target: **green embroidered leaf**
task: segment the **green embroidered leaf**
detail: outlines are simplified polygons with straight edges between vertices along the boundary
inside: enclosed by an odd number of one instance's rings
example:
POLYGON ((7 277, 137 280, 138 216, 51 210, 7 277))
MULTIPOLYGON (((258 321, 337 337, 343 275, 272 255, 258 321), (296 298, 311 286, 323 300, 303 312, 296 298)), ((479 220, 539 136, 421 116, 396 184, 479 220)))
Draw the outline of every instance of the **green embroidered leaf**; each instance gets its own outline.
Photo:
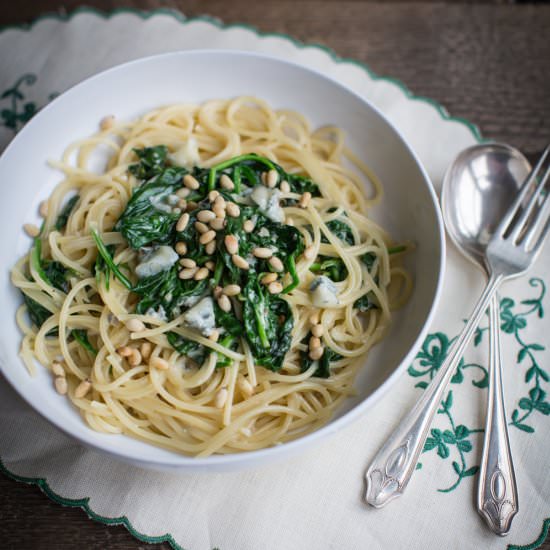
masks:
POLYGON ((478 327, 476 330, 474 340, 474 345, 477 346, 481 343, 483 334, 483 331, 478 327))
POLYGON ((517 362, 520 363, 522 362, 527 355, 528 353, 528 349, 527 347, 523 347, 518 353, 517 358, 517 362))
POLYGON ((423 376, 427 373, 425 372, 420 371, 416 370, 412 365, 408 367, 408 374, 413 377, 418 377, 423 376))
POLYGON ((438 443, 437 442, 434 438, 427 438, 423 449, 423 452, 426 452, 431 450, 436 447, 438 443))
POLYGON ((466 470, 462 473, 462 476, 465 477, 472 476, 478 473, 479 469, 479 466, 474 466, 466 470))
POLYGON ((550 381, 549 375, 543 370, 538 367, 536 369, 538 374, 543 380, 547 382, 550 381))
POLYGON ((481 380, 473 381, 472 380, 472 385, 473 385, 479 388, 487 388, 488 386, 488 372, 483 367, 479 367, 483 369, 484 374, 483 378, 481 380))
POLYGON ((516 409, 515 408, 512 414, 512 420, 514 424, 518 419, 519 413, 520 412, 516 409))
POLYGON ((442 404, 445 409, 448 410, 452 407, 453 401, 453 395, 452 391, 449 391, 449 392, 446 399, 442 404))
POLYGON ((533 366, 527 370, 526 373, 525 378, 525 382, 529 382, 534 376, 536 372, 537 369, 536 366, 533 366))
POLYGON ((450 453, 448 448, 444 443, 440 443, 438 446, 438 449, 437 454, 442 458, 448 458, 448 457, 450 453))
POLYGON ((450 444, 454 444, 456 441, 455 435, 449 430, 445 430, 442 435, 442 438, 444 442, 450 444))
POLYGON ((532 410, 533 406, 532 402, 527 398, 521 398, 519 402, 519 407, 524 410, 528 410, 528 411, 532 410))
POLYGON ((533 350, 542 351, 546 349, 545 346, 539 344, 533 343, 535 344, 531 344, 528 346, 527 347, 533 350))
POLYGON ((457 440, 463 439, 469 435, 470 433, 469 429, 466 426, 462 425, 457 425, 455 429, 455 436, 457 440))
POLYGON ((455 384, 459 384, 463 382, 464 378, 464 377, 461 366, 459 365, 456 370, 452 378, 451 379, 451 383, 455 384))
POLYGON ((533 433, 536 431, 532 427, 525 424, 523 424, 515 423, 514 426, 519 429, 525 432, 529 433, 533 433))
POLYGON ((429 384, 428 383, 424 381, 421 381, 414 385, 415 388, 425 389, 427 388, 429 384))
POLYGON ((506 310, 512 308, 515 304, 514 300, 510 299, 512 298, 504 297, 500 302, 500 306, 501 310, 506 310))
POLYGON ((546 402, 540 402, 536 403, 535 408, 544 415, 550 415, 550 403, 546 402))
POLYGON ((453 468, 457 474, 457 475, 461 476, 462 474, 461 468, 459 464, 455 461, 453 461, 452 464, 453 468))
POLYGON ((462 440, 457 442, 457 448, 462 451, 465 452, 470 452, 472 449, 472 445, 470 441, 466 440, 462 440))
POLYGON ((529 391, 529 395, 532 401, 535 402, 543 401, 546 396, 546 392, 541 389, 542 388, 536 387, 534 388, 533 388, 529 391))
POLYGON ((418 470, 422 469, 422 463, 419 462, 419 464, 418 462, 415 469, 418 470))

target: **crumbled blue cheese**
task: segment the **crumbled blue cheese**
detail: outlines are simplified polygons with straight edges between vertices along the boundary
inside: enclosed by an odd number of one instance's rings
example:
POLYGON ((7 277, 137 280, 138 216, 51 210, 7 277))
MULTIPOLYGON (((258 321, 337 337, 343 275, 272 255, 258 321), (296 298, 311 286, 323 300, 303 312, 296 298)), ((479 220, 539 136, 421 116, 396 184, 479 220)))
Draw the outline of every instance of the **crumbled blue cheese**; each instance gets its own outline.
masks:
POLYGON ((150 196, 149 201, 152 206, 158 210, 167 213, 172 213, 172 206, 165 201, 166 197, 162 195, 160 196, 150 196))
POLYGON ((284 221, 284 212, 279 203, 280 197, 280 191, 277 189, 270 189, 263 185, 256 185, 253 189, 251 196, 252 200, 257 204, 261 212, 273 221, 281 223, 284 221))
POLYGON ((258 233, 258 236, 263 238, 265 237, 269 237, 270 235, 269 231, 266 227, 262 227, 258 233))
POLYGON ((156 309, 155 309, 151 307, 147 309, 145 313, 146 315, 157 319, 163 322, 167 322, 168 320, 166 313, 162 305, 161 305, 156 309))
POLYGON ((171 246, 163 245, 146 254, 136 268, 136 275, 140 278, 149 277, 171 268, 174 263, 178 260, 179 256, 171 246))
POLYGON ((215 318, 213 301, 211 297, 206 297, 201 299, 198 303, 188 310, 183 316, 184 322, 189 326, 196 329, 206 336, 209 336, 215 328, 215 318))
POLYGON ((323 307, 340 304, 337 295, 337 288, 331 279, 325 276, 317 276, 312 282, 309 288, 311 295, 312 304, 317 307, 323 307))
POLYGON ((181 148, 168 155, 169 160, 175 165, 184 167, 189 169, 200 164, 200 159, 197 140, 193 137, 190 137, 181 148))

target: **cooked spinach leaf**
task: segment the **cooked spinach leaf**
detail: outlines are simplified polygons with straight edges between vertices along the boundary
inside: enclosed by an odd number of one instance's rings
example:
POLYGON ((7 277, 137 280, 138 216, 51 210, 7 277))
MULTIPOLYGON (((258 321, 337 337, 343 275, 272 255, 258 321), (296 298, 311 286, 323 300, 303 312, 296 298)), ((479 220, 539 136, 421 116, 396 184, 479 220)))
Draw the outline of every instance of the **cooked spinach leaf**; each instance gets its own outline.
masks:
POLYGON ((74 195, 76 196, 71 197, 65 205, 61 211, 56 221, 55 226, 56 230, 60 231, 64 229, 68 221, 68 219, 74 207, 80 198, 79 195, 74 195))
MULTIPOLYGON (((31 322, 39 328, 40 328, 45 321, 49 319, 52 314, 50 311, 30 297, 23 293, 22 292, 24 301, 27 307, 28 312, 31 322)), ((57 329, 54 330, 57 332, 57 329)))
MULTIPOLYGON (((330 369, 331 363, 337 361, 343 357, 328 347, 325 347, 322 357, 317 362, 318 364, 313 376, 321 378, 329 378, 331 374, 330 369)), ((309 356, 308 350, 301 352, 301 372, 304 372, 309 369, 314 362, 309 356)), ((308 342, 312 335, 310 333, 301 342, 308 347, 308 342)))
POLYGON ((165 167, 168 151, 166 146, 160 145, 161 146, 148 147, 141 149, 134 149, 134 153, 138 156, 139 162, 129 166, 129 171, 139 179, 146 180, 155 175, 160 173, 165 167))
POLYGON ((97 355, 97 350, 93 347, 89 341, 87 331, 83 329, 73 329, 70 334, 82 347, 93 355, 97 355))
POLYGON ((203 363, 209 351, 205 346, 193 341, 187 339, 174 332, 167 332, 166 334, 168 341, 172 347, 182 355, 186 356, 200 365, 203 363))
POLYGON ((128 290, 132 290, 132 284, 128 278, 120 271, 119 266, 116 265, 107 247, 103 242, 96 229, 92 228, 91 231, 92 236, 97 246, 99 255, 102 257, 105 263, 109 268, 110 272, 112 272, 128 290))

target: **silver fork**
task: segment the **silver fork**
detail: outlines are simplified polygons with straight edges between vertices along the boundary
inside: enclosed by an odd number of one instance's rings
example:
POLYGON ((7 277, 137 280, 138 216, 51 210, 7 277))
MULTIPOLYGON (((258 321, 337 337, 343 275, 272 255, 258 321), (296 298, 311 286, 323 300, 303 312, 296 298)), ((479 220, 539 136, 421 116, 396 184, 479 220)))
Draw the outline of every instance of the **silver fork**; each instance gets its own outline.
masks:
MULTIPOLYGON (((456 367, 481 318, 503 280, 523 274, 534 262, 550 229, 550 191, 543 192, 550 175, 550 166, 544 171, 545 162, 550 153, 550 145, 526 180, 514 202, 495 231, 487 247, 486 258, 490 276, 487 285, 464 328, 429 386, 412 409, 388 438, 374 458, 365 475, 367 484, 366 501, 376 508, 380 508, 403 493, 411 478, 424 445, 431 422, 456 367)), ((507 500, 516 503, 515 485, 507 487, 498 473, 506 468, 506 457, 501 448, 491 448, 492 442, 488 440, 487 459, 480 472, 482 487, 479 492, 478 508, 493 516, 498 522, 507 500), (492 500, 493 505, 485 505, 492 500)))

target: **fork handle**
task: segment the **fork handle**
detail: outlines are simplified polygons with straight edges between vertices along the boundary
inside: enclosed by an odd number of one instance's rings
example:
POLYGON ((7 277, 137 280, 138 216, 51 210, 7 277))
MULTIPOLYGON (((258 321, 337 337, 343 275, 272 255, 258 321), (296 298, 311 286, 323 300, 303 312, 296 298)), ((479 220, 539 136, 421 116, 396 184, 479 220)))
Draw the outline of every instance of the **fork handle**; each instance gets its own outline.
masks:
POLYGON ((411 478, 422 450, 434 415, 441 401, 444 392, 464 351, 478 324, 503 278, 502 274, 493 273, 490 278, 469 319, 434 378, 411 411, 406 415, 375 456, 365 475, 367 484, 366 502, 379 509, 403 493, 411 478))
POLYGON ((486 426, 478 487, 478 497, 477 502, 478 510, 489 526, 495 533, 501 536, 508 534, 513 519, 519 509, 515 476, 509 442, 503 396, 502 375, 502 367, 500 353, 500 337, 498 301, 496 294, 490 306, 490 343, 489 366, 489 383, 486 426))

